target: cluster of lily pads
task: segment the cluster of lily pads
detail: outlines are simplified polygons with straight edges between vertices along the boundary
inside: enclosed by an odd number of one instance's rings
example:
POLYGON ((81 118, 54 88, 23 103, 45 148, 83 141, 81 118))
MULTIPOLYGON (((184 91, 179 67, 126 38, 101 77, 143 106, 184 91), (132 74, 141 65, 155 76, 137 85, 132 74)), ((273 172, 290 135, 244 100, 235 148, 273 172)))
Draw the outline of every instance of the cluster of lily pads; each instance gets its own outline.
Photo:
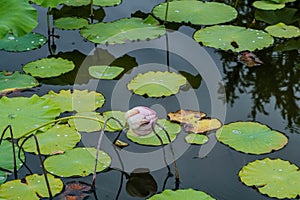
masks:
MULTIPOLYGON (((4 96, 0 99, 0 130, 5 130, 9 124, 12 129, 13 137, 6 132, 0 145, 0 199, 32 199, 47 198, 62 192, 63 184, 59 177, 88 176, 94 172, 95 159, 97 157, 97 165, 96 171, 100 172, 110 166, 111 158, 106 152, 100 150, 98 158, 96 147, 81 147, 77 146, 81 139, 81 132, 91 132, 100 131, 108 118, 113 117, 119 120, 121 124, 111 121, 106 124, 105 132, 114 132, 121 131, 125 125, 125 111, 108 111, 101 113, 95 111, 105 104, 105 98, 101 93, 84 90, 61 90, 57 92, 49 91, 45 96, 19 97, 12 98, 4 96), (21 180, 6 181, 8 175, 17 170, 24 164, 25 158, 23 151, 32 153, 45 155, 44 165, 47 172, 46 178, 36 174, 30 175, 21 180), (70 112, 68 117, 60 117, 62 113, 70 112), (14 164, 14 155, 19 152, 19 157, 14 164), (12 149, 13 139, 17 140, 12 149), (50 195, 47 187, 52 189, 50 195), (33 133, 37 140, 31 137, 33 133), (34 145, 38 140, 39 146, 34 145)), ((223 3, 192 1, 184 0, 161 3, 153 9, 152 14, 143 19, 135 17, 122 19, 112 22, 93 22, 75 15, 71 17, 62 17, 54 21, 54 26, 59 29, 70 30, 79 29, 82 36, 93 43, 110 45, 157 38, 167 33, 162 21, 207 26, 194 32, 194 39, 206 46, 238 52, 246 50, 250 51, 262 49, 274 43, 274 37, 292 38, 300 36, 299 27, 287 25, 283 22, 265 28, 266 31, 224 24, 235 19, 238 14, 236 9, 223 3), (214 14, 218 10, 219 15, 214 14)), ((179 110, 168 114, 169 119, 159 119, 158 121, 169 134, 171 141, 175 140, 178 134, 183 130, 188 133, 185 138, 186 142, 193 144, 205 144, 208 140, 206 134, 216 130, 216 138, 221 142, 240 152, 252 154, 265 154, 282 148, 288 143, 288 138, 283 134, 257 122, 235 122, 224 125, 217 119, 207 117, 205 113, 199 111, 179 110)), ((0 48, 9 51, 26 51, 41 47, 47 42, 46 37, 38 33, 31 32, 37 24, 37 10, 26 1, 5 0, 0 2, 0 17, 6 16, 5 20, 0 20, 0 48), (16 12, 20 17, 8 17, 16 12)), ((256 186, 261 193, 278 198, 294 198, 300 195, 300 175, 298 167, 280 159, 272 160, 267 158, 262 160, 257 160, 243 167, 239 173, 241 181, 249 186, 256 186), (264 174, 270 172, 270 177, 264 174)), ((75 66, 73 62, 65 59, 52 57, 33 61, 24 65, 23 69, 25 73, 4 71, 0 73, 0 93, 4 95, 13 91, 37 87, 39 83, 36 78, 40 79, 59 76, 74 70, 75 66)), ((178 93, 181 87, 187 83, 186 78, 179 73, 164 71, 150 71, 143 74, 139 74, 127 84, 127 88, 138 95, 145 95, 158 98, 170 96, 178 93)), ((91 12, 96 8, 120 4, 121 0, 94 0, 92 5, 90 0, 30 0, 34 3, 50 10, 61 5, 76 6, 91 5, 91 12)), ((162 142, 156 137, 155 132, 161 137, 163 144, 169 144, 168 139, 161 128, 155 126, 155 131, 145 137, 138 136, 129 131, 125 134, 129 140, 142 145, 159 146, 162 142)), ((186 197, 204 199, 214 199, 203 192, 189 189, 175 191, 167 190, 148 199, 182 199, 186 197)), ((93 78, 102 79, 114 79, 125 70, 119 66, 99 66, 89 66, 89 73, 93 78)), ((285 1, 269 0, 267 1, 258 1, 253 4, 256 8, 263 10, 283 9, 286 3, 294 0, 285 1)))

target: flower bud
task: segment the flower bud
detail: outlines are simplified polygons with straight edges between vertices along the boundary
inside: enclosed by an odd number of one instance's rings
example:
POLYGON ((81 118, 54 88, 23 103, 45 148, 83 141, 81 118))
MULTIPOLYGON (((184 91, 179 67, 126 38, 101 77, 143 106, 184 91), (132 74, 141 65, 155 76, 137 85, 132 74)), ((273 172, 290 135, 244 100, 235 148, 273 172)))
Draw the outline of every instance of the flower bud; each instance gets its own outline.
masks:
POLYGON ((137 106, 130 110, 125 113, 125 118, 130 130, 136 135, 139 136, 144 136, 150 134, 152 131, 152 127, 154 127, 158 119, 157 116, 156 112, 151 109, 147 107, 141 106, 137 106))

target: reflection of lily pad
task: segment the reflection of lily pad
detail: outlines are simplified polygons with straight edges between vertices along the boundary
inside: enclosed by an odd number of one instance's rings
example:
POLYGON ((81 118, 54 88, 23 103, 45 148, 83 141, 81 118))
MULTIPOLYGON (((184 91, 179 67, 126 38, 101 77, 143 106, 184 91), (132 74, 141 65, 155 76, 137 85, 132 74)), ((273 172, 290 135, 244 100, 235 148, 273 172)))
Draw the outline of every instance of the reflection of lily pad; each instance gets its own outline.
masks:
MULTIPOLYGON (((228 5, 222 3, 214 2, 208 2, 194 1, 185 0, 181 1, 173 1, 169 2, 168 15, 168 21, 181 23, 182 22, 204 25, 210 25, 228 22, 236 18, 238 12, 234 8, 228 5)), ((167 3, 161 3, 160 5, 156 6, 153 10, 154 15, 158 17, 163 20, 165 19, 165 15, 166 11, 167 3)))
POLYGON ((31 74, 32 76, 44 78, 53 77, 55 77, 68 72, 72 71, 75 67, 74 63, 71 61, 65 59, 59 58, 45 58, 43 59, 34 61, 26 64, 23 68, 23 70, 27 73, 31 74))
POLYGON ((160 23, 151 16, 150 16, 144 20, 139 18, 126 18, 122 19, 112 22, 99 23, 95 24, 91 24, 87 26, 80 31, 83 37, 95 43, 103 44, 107 43, 108 44, 121 44, 127 41, 153 39, 157 38, 165 33, 165 28, 158 24, 160 23))
MULTIPOLYGON (((0 100, 0 118, 1 116, 0 125, 0 130, 4 130, 7 125, 11 124, 15 138, 19 138, 23 136, 26 132, 54 119, 60 114, 60 109, 55 103, 48 99, 46 100, 39 97, 34 94, 31 98, 22 97, 8 98, 3 96, 0 100)), ((7 132, 4 136, 10 137, 7 132)))
POLYGON ((205 28, 195 32, 194 39, 198 42, 202 42, 206 46, 217 48, 224 50, 231 50, 237 52, 248 50, 253 51, 257 49, 262 49, 269 46, 269 45, 273 44, 274 40, 272 36, 267 33, 260 30, 248 29, 243 27, 228 25, 216 25, 214 26, 205 28))
MULTIPOLYGON (((138 143, 139 144, 146 145, 157 146, 161 145, 160 141, 157 137, 153 132, 148 135, 144 136, 138 136, 133 133, 129 130, 127 133, 127 137, 134 142, 138 143)), ((177 135, 180 131, 181 130, 180 125, 173 123, 170 122, 164 119, 159 119, 158 122, 160 124, 166 129, 170 136, 171 141, 174 141, 177 135)), ((161 138, 162 139, 164 144, 168 144, 169 142, 167 137, 164 131, 162 130, 157 126, 155 126, 155 129, 157 133, 161 138)))
POLYGON ((82 28, 87 25, 88 25, 88 20, 81 18, 67 17, 63 17, 65 18, 60 18, 54 21, 54 26, 59 29, 68 30, 78 29, 82 28))
POLYGON ((171 190, 168 189, 159 194, 157 194, 149 198, 149 200, 179 200, 186 199, 193 200, 191 199, 204 200, 216 200, 209 195, 201 191, 194 190, 189 188, 190 189, 180 189, 175 191, 171 190))
MULTIPOLYGON (((93 4, 96 6, 112 6, 117 5, 121 3, 121 0, 93 0, 93 4)), ((79 6, 88 5, 92 2, 89 0, 62 0, 64 4, 71 6, 79 6)))
POLYGON ((299 50, 300 48, 300 39, 295 39, 293 38, 288 40, 283 43, 276 45, 273 50, 276 51, 284 51, 299 50))
POLYGON ((243 153, 259 154, 268 153, 274 150, 278 150, 282 148, 287 144, 288 140, 286 136, 281 133, 271 129, 265 125, 261 124, 257 122, 236 122, 225 125, 220 129, 216 132, 216 136, 219 141, 223 143, 228 145, 238 151, 245 152, 243 153))
POLYGON ((267 1, 262 0, 264 1, 255 1, 253 4, 253 6, 259 9, 264 10, 274 10, 281 9, 285 7, 285 5, 286 4, 282 3, 281 4, 270 1, 265 0, 267 1))
POLYGON ((31 88, 36 86, 39 85, 38 81, 33 77, 25 74, 21 74, 21 73, 17 71, 12 74, 8 72, 0 72, 0 93, 4 93, 9 92, 16 90, 31 88))
POLYGON ((132 90, 135 94, 144 95, 146 94, 150 97, 155 97, 170 96, 170 95, 178 93, 180 86, 186 84, 186 78, 181 75, 174 72, 159 72, 150 71, 148 72, 143 74, 139 74, 133 79, 130 82, 127 86, 129 90, 132 90))
POLYGON ((8 33, 11 33, 17 37, 20 37, 32 31, 38 24, 37 18, 38 18, 36 9, 31 6, 27 1, 23 0, 24 1, 16 0, 1 0, 0 3, 0 39, 4 38, 8 33))
POLYGON ((294 26, 290 26, 286 25, 283 23, 278 23, 278 24, 266 27, 265 30, 271 35, 275 37, 286 38, 299 37, 300 35, 300 29, 298 27, 294 26))
POLYGON ((273 160, 266 157, 265 159, 252 162, 243 167, 239 174, 241 181, 248 186, 254 186, 263 194, 273 197, 281 199, 286 198, 295 198, 300 195, 300 174, 299 169, 296 165, 292 164, 288 161, 280 160, 282 159, 277 159, 273 160))
MULTIPOLYGON (((63 154, 52 156, 47 158, 44 163, 47 171, 58 176, 64 177, 77 176, 87 176, 93 172, 95 163, 96 148, 76 148, 71 150, 67 151, 63 154)), ((105 169, 110 166, 111 160, 108 154, 100 150, 99 155, 97 168, 97 172, 103 171, 105 169)))
POLYGON ((185 141, 190 144, 203 144, 207 142, 208 141, 208 137, 206 135, 198 134, 191 133, 191 134, 186 135, 185 137, 185 141))
MULTIPOLYGON (((48 191, 47 189, 45 180, 43 175, 41 175, 34 174, 26 177, 25 181, 27 181, 25 183, 18 179, 16 180, 9 181, 0 186, 0 198, 9 199, 35 200, 39 200, 41 198, 39 197, 45 198, 49 197, 48 191)), ((52 194, 53 195, 60 193, 63 188, 63 182, 59 179, 49 174, 47 174, 47 178, 48 178, 52 194)))
POLYGON ((119 75, 124 71, 124 68, 115 66, 106 66, 103 65, 99 66, 90 66, 88 70, 89 70, 89 73, 92 77, 100 79, 113 79, 117 77, 119 75))
MULTIPOLYGON (((53 154, 62 153, 67 150, 71 149, 76 146, 76 144, 80 141, 81 137, 81 136, 78 132, 71 128, 65 125, 56 125, 49 129, 45 132, 40 132, 36 135, 39 142, 39 146, 40 148, 41 154, 53 154)), ((37 154, 38 153, 36 149, 35 142, 36 141, 32 138, 31 138, 23 145, 23 149, 28 152, 33 152, 37 154)), ((22 140, 20 140, 19 145, 21 141, 22 143, 22 140)))
POLYGON ((300 20, 300 17, 298 9, 292 8, 282 8, 284 9, 274 10, 275 11, 257 10, 255 12, 255 19, 261 21, 271 24, 276 24, 280 22, 287 24, 291 24, 295 22, 300 20))
POLYGON ((93 91, 84 90, 80 91, 81 90, 74 90, 71 94, 71 90, 60 90, 58 94, 52 91, 42 97, 46 98, 51 99, 55 102, 60 106, 62 112, 76 110, 74 111, 81 112, 94 111, 95 109, 100 108, 104 104, 105 100, 104 96, 100 93, 93 91))
POLYGON ((18 52, 32 50, 40 47, 45 44, 47 40, 45 36, 38 33, 31 33, 18 37, 14 36, 10 34, 9 34, 4 38, 1 40, 0 41, 0 49, 2 49, 8 51, 14 51, 18 52))

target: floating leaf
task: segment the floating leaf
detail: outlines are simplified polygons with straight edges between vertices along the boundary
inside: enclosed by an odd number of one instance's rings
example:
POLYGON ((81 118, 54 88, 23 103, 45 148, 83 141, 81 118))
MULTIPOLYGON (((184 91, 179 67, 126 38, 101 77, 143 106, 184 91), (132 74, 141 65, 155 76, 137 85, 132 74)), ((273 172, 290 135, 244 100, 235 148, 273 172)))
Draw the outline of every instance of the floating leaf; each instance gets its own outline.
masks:
POLYGON ((207 142, 208 141, 208 137, 206 135, 198 134, 191 133, 191 134, 186 135, 185 137, 185 141, 190 144, 203 144, 207 142))
POLYGON ((225 125, 220 129, 216 132, 216 136, 219 141, 229 146, 238 151, 245 152, 243 153, 259 154, 268 153, 274 150, 278 150, 282 148, 286 145, 288 141, 287 137, 283 134, 277 131, 271 129, 265 125, 261 124, 257 122, 236 122, 225 125))
MULTIPOLYGON (((161 145, 160 141, 157 137, 154 132, 152 132, 148 135, 144 136, 138 136, 133 133, 129 130, 127 133, 127 136, 130 140, 139 144, 146 145, 156 146, 160 146, 161 145)), ((181 130, 180 125, 173 123, 170 122, 164 119, 159 119, 158 122, 160 124, 166 129, 169 134, 171 141, 174 141, 177 135, 180 131, 181 130)), ((165 132, 160 128, 157 125, 155 128, 156 132, 161 138, 162 139, 164 144, 168 144, 169 142, 165 132)))
POLYGON ((159 194, 157 194, 149 198, 149 200, 171 200, 169 199, 176 200, 188 199, 206 200, 216 200, 209 195, 201 191, 199 191, 192 189, 188 188, 190 189, 181 189, 173 191, 173 190, 168 189, 159 194))
POLYGON ((116 118, 117 119, 121 122, 122 126, 118 125, 120 124, 116 122, 116 121, 112 119, 108 121, 107 125, 105 130, 108 131, 113 132, 118 131, 123 129, 126 123, 125 114, 125 112, 119 111, 107 111, 102 114, 104 119, 102 120, 104 121, 109 118, 112 117, 116 118))
POLYGON ((300 195, 300 174, 299 169, 296 165, 292 164, 288 161, 286 161, 279 159, 272 159, 266 158, 262 160, 257 160, 246 165, 242 169, 239 173, 239 176, 242 182, 248 186, 254 186, 263 194, 273 197, 281 199, 286 198, 295 198, 300 195))
MULTIPOLYGON (((76 144, 80 141, 81 137, 81 136, 78 132, 71 128, 66 125, 56 125, 49 129, 45 132, 40 132, 36 135, 38 140, 41 153, 42 154, 56 154, 57 152, 62 153, 67 150, 69 150, 76 146, 76 144)), ((38 155, 37 149, 36 151, 35 141, 33 138, 29 138, 23 146, 23 149, 28 152, 33 152, 38 155)), ((19 143, 20 145, 23 140, 20 140, 19 143)))
POLYGON ((98 93, 94 91, 89 92, 88 90, 74 90, 72 94, 70 90, 60 90, 58 94, 53 91, 51 91, 47 94, 42 97, 45 98, 50 99, 57 103, 60 107, 62 112, 71 111, 84 112, 93 111, 100 107, 104 104, 105 100, 104 96, 100 93, 98 93))
MULTIPOLYGON (((93 0, 93 5, 98 6, 113 6, 117 5, 121 3, 121 0, 93 0)), ((63 3, 70 6, 79 6, 88 5, 92 2, 89 0, 63 0, 63 3)))
MULTIPOLYGON (((6 181, 7 177, 7 173, 2 171, 0 171, 0 185, 4 183, 6 181)), ((1 200, 1 196, 0 198, 1 200)))
POLYGON ((74 116, 81 116, 85 117, 90 118, 101 120, 101 123, 95 120, 88 119, 84 119, 78 118, 70 119, 68 122, 70 125, 72 127, 78 131, 83 132, 91 132, 98 131, 102 128, 103 124, 103 119, 100 115, 99 113, 93 112, 85 112, 81 113, 78 113, 74 116))
POLYGON ((36 9, 31 6, 28 2, 27 0, 1 0, 0 3, 0 39, 4 38, 8 33, 12 33, 15 37, 20 37, 32 31, 38 24, 37 18, 38 18, 36 9))
POLYGON ((254 7, 259 9, 266 10, 274 10, 281 9, 285 7, 285 4, 284 3, 280 4, 270 1, 266 1, 262 0, 264 1, 255 1, 253 4, 254 7))
POLYGON ((279 3, 285 3, 294 2, 297 0, 271 0, 272 2, 279 3))
MULTIPOLYGON (((26 132, 35 128, 45 123, 55 119, 60 113, 59 107, 55 103, 48 99, 43 99, 37 96, 38 95, 34 95, 30 98, 22 97, 8 98, 4 96, 0 100, 0 130, 4 130, 5 127, 10 124, 13 130, 14 138, 19 138, 23 136, 26 132)), ((5 138, 10 136, 6 133, 5 138)))
MULTIPOLYGON (((25 178, 25 183, 18 179, 16 180, 9 181, 5 183, 0 186, 0 198, 9 199, 35 200, 39 200, 41 198, 39 197, 45 198, 49 197, 49 196, 46 184, 44 177, 44 175, 40 175, 35 174, 31 175, 30 175, 25 178)), ((49 174, 47 174, 47 176, 50 186, 52 194, 53 195, 60 193, 63 188, 63 182, 59 179, 49 174)))
MULTIPOLYGON (((11 142, 7 141, 8 140, 3 140, 0 145, 0 168, 8 170, 12 172, 13 172, 14 166, 13 155, 12 146, 11 142)), ((15 146, 16 158, 16 165, 18 170, 22 165, 22 162, 18 159, 18 155, 19 149, 16 144, 15 146)), ((0 169, 0 184, 3 180, 1 177, 7 177, 5 176, 11 174, 7 172, 2 172, 0 169)), ((20 156, 22 160, 25 160, 25 157, 23 152, 22 150, 20 156)))
MULTIPOLYGON (((223 3, 213 2, 190 1, 189 1, 183 0, 185 1, 175 1, 167 2, 169 3, 167 20, 172 22, 176 22, 180 23, 183 22, 202 25, 212 25, 231 21, 237 17, 237 11, 232 7, 223 3)), ((162 20, 164 20, 166 11, 167 3, 162 3, 153 9, 154 15, 158 17, 162 20)))
POLYGON ((181 109, 175 112, 172 112, 168 113, 168 117, 169 117, 171 121, 175 121, 181 123, 191 123, 191 122, 196 120, 196 121, 200 120, 205 117, 206 117, 206 113, 200 111, 186 110, 181 109))
POLYGON ((12 34, 8 34, 6 37, 1 40, 0 41, 0 49, 2 49, 8 51, 13 51, 17 52, 33 50, 34 49, 39 48, 45 44, 47 40, 45 36, 38 33, 30 33, 19 37, 13 36, 12 34))
MULTIPOLYGON (((64 153, 65 154, 56 155, 49 157, 44 161, 45 167, 47 171, 58 176, 64 177, 79 176, 87 176, 93 172, 95 163, 96 148, 75 148, 64 153)), ((111 160, 108 154, 100 150, 99 155, 97 168, 97 172, 103 171, 105 169, 110 166, 111 160)))
POLYGON ((112 22, 99 23, 95 24, 91 24, 87 26, 80 31, 83 37, 95 43, 104 44, 121 44, 127 41, 153 39, 157 38, 165 33, 165 28, 159 25, 158 21, 157 21, 151 16, 150 16, 144 20, 139 18, 126 18, 122 19, 112 22))
POLYGON ((67 30, 71 30, 78 29, 85 27, 87 24, 88 26, 88 20, 82 18, 68 17, 63 17, 65 18, 60 18, 54 21, 54 26, 59 29, 67 30))
POLYGON ((13 73, 5 72, 0 72, 0 93, 5 93, 17 90, 25 89, 34 87, 40 84, 38 82, 34 77, 25 74, 21 74, 21 73, 17 71, 13 73))
POLYGON ((194 35, 194 39, 198 42, 202 42, 203 45, 221 49, 224 50, 231 50, 237 52, 248 50, 253 51, 257 49, 262 49, 269 46, 269 45, 273 44, 274 40, 272 36, 265 32, 259 30, 251 29, 247 29, 243 27, 228 25, 220 25, 222 26, 214 25, 216 26, 209 27, 196 31, 194 35))
POLYGON ((150 97, 155 97, 170 96, 170 95, 178 93, 180 86, 186 84, 186 78, 181 75, 174 72, 159 72, 150 71, 143 74, 139 74, 133 79, 130 82, 127 86, 129 90, 132 90, 135 94, 144 95, 146 94, 150 97))
POLYGON ((53 77, 55 77, 68 72, 72 71, 75 67, 74 63, 71 61, 65 59, 59 58, 42 58, 44 59, 34 61, 26 64, 23 68, 23 70, 27 73, 31 74, 32 76, 44 78, 53 77))
POLYGON ((255 19, 261 21, 271 24, 276 24, 280 22, 287 24, 291 24, 295 22, 300 20, 300 17, 298 9, 292 8, 282 8, 284 9, 274 10, 275 11, 257 10, 255 12, 255 19))
POLYGON ((37 5, 47 8, 51 8, 49 7, 53 8, 57 7, 60 3, 61 5, 63 1, 66 1, 64 0, 50 0, 52 1, 46 0, 29 0, 31 1, 37 5))
POLYGON ((119 75, 124 71, 124 68, 115 66, 106 66, 103 65, 99 66, 90 66, 88 70, 89 70, 89 73, 92 77, 100 79, 113 79, 117 77, 119 75))
POLYGON ((286 38, 299 37, 300 35, 300 29, 297 27, 293 26, 289 26, 283 23, 278 23, 278 24, 266 27, 265 30, 271 35, 275 37, 286 38))

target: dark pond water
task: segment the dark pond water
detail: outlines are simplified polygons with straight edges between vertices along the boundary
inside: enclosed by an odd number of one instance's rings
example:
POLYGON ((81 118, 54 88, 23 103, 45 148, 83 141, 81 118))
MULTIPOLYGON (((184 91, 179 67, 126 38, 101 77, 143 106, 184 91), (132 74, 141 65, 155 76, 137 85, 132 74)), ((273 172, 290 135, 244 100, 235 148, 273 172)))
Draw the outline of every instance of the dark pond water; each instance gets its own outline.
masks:
MULTIPOLYGON (((156 99, 135 95, 126 89, 126 85, 137 73, 160 69, 164 71, 168 69, 167 64, 167 52, 165 48, 165 37, 149 41, 110 46, 98 45, 95 51, 95 45, 83 39, 77 31, 67 31, 55 30, 55 34, 61 37, 54 40, 56 47, 54 56, 60 56, 74 61, 77 67, 75 71, 54 79, 42 79, 40 87, 20 93, 13 93, 8 96, 29 96, 33 94, 44 95, 50 90, 57 91, 68 88, 75 88, 95 90, 104 94, 107 103, 98 111, 117 110, 126 110, 138 105, 142 105, 150 107, 157 111, 160 117, 165 118, 167 113, 181 109, 199 109, 205 112, 210 116, 224 119, 225 124, 237 121, 258 121, 286 134, 290 140, 282 150, 263 155, 249 155, 238 152, 220 143, 216 143, 210 151, 209 146, 186 145, 182 139, 185 133, 180 133, 178 140, 174 145, 180 177, 180 183, 179 188, 191 188, 203 191, 220 200, 242 199, 247 200, 266 200, 270 198, 259 193, 256 189, 245 186, 239 179, 238 172, 243 166, 249 162, 267 157, 283 159, 300 166, 299 147, 300 140, 299 101, 300 97, 299 82, 299 68, 295 65, 300 62, 298 50, 281 52, 268 48, 255 53, 265 63, 259 67, 249 68, 237 61, 237 54, 200 46, 196 43, 196 51, 189 43, 196 27, 170 23, 167 27, 172 30, 169 37, 170 48, 169 58, 171 71, 179 71, 188 78, 190 85, 182 89, 179 94, 169 97, 156 99), (86 66, 91 63, 104 64, 111 63, 125 67, 127 71, 119 80, 99 81, 88 77, 86 66), (226 89, 221 89, 222 83, 226 89), (179 53, 182 48, 183 52, 179 53)), ((138 145, 131 142, 122 134, 121 139, 131 144, 119 153, 124 163, 124 169, 128 174, 136 168, 150 168, 153 180, 146 174, 141 185, 156 181, 158 193, 165 188, 174 189, 175 185, 174 176, 167 179, 167 168, 163 167, 162 155, 159 147, 147 147, 138 145)), ((98 174, 96 188, 98 199, 118 199, 122 200, 137 199, 129 194, 126 190, 127 180, 120 171, 121 167, 116 151, 111 147, 109 140, 105 140, 103 149, 113 157, 112 169, 98 174)), ((150 13, 153 7, 163 1, 153 0, 144 1, 124 0, 120 6, 98 9, 98 15, 103 17, 103 21, 112 21, 133 15, 142 16, 146 13, 150 13)), ((21 71, 23 65, 31 61, 50 56, 49 47, 46 45, 38 49, 24 53, 16 53, 0 51, 0 70, 21 71)), ((252 23, 254 11, 250 2, 239 2, 240 17, 232 23, 240 25, 246 25, 252 23)), ((47 35, 46 9, 39 8, 39 25, 34 31, 47 35)), ((90 146, 96 146, 97 133, 83 134, 84 138, 79 145, 90 146)), ((35 172, 41 172, 36 157, 27 153, 27 161, 35 172)), ((91 176, 86 178, 64 179, 65 182, 76 180, 91 182, 91 176)), ((116 134, 107 134, 107 139, 113 140, 116 134)), ((27 174, 26 170, 22 168, 20 174, 27 174)), ((253 25, 260 28, 260 22, 253 25)), ((95 199, 92 194, 88 199, 95 199)))

